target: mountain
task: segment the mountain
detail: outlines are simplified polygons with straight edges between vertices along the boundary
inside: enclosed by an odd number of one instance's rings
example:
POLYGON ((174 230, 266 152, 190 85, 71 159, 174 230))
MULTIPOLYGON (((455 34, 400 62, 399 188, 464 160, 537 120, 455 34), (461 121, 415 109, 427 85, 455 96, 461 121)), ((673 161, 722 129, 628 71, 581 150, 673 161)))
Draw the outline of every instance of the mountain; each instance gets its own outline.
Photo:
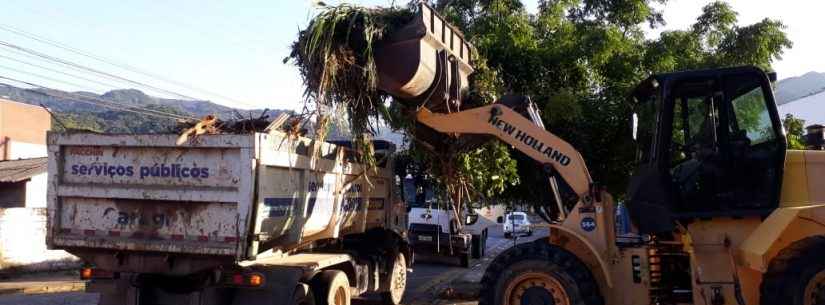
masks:
POLYGON ((788 78, 779 81, 776 85, 776 89, 775 94, 777 105, 781 105, 787 103, 809 96, 817 94, 821 92, 825 92, 825 73, 809 72, 801 76, 788 78))
MULTIPOLYGON (((94 100, 102 100, 114 103, 119 107, 124 106, 153 110, 168 113, 198 118, 212 114, 224 119, 251 118, 258 118, 264 110, 242 110, 213 103, 209 101, 197 100, 167 99, 150 96, 139 90, 133 89, 122 89, 109 91, 101 95, 89 92, 66 92, 48 89, 29 89, 6 85, 0 85, 0 97, 28 104, 46 106, 56 117, 54 130, 70 129, 84 129, 101 132, 116 133, 147 133, 168 132, 174 130, 177 123, 172 119, 167 119, 130 112, 78 101, 78 96, 94 100)), ((273 117, 284 111, 278 109, 267 111, 267 115, 273 117)))
POLYGON ((790 113, 797 118, 805 120, 805 126, 816 124, 825 124, 825 91, 798 99, 778 106, 780 118, 784 118, 786 114, 790 113))
MULTIPOLYGON (((78 96, 96 100, 102 100, 112 102, 120 106, 134 107, 199 118, 208 115, 216 115, 224 120, 260 117, 264 110, 242 110, 217 104, 209 101, 172 99, 154 97, 136 89, 122 89, 109 91, 101 95, 96 93, 79 91, 75 92, 65 92, 57 90, 27 89, 0 84, 0 97, 23 103, 46 106, 57 117, 53 122, 53 130, 76 129, 110 133, 158 133, 175 131, 177 123, 171 119, 166 119, 125 111, 116 110, 88 103, 76 101, 78 96)), ((375 138, 388 140, 401 147, 403 142, 403 136, 387 127, 382 127, 375 138)), ((328 135, 332 138, 346 140, 350 138, 346 126, 332 125, 328 135)), ((285 110, 273 109, 265 113, 272 119, 285 110)))

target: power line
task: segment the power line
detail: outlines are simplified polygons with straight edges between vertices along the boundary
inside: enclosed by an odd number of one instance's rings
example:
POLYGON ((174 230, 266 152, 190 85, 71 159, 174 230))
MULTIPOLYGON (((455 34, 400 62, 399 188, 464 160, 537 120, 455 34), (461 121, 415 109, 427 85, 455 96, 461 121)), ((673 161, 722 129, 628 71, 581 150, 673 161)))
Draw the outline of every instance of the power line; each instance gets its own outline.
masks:
POLYGON ((63 49, 73 53, 99 61, 122 69, 177 85, 177 86, 200 92, 209 95, 255 108, 255 106, 240 100, 229 97, 204 89, 200 88, 164 77, 160 75, 123 63, 87 52, 53 40, 22 30, 6 25, 0 24, 0 29, 9 32, 38 41, 42 43, 63 49))
POLYGON ((129 79, 106 72, 91 68, 66 60, 65 60, 52 56, 30 49, 26 48, 4 41, 0 41, 0 46, 34 55, 42 58, 68 66, 74 67, 107 77, 107 78, 120 80, 140 87, 149 88, 157 92, 161 92, 172 95, 191 100, 203 100, 189 96, 140 82, 129 79))
MULTIPOLYGON (((184 117, 174 114, 162 112, 150 109, 139 108, 121 105, 113 102, 91 97, 79 95, 46 87, 29 82, 3 76, 0 76, 0 79, 3 79, 34 87, 45 91, 33 91, 36 93, 55 98, 64 99, 72 101, 90 104, 102 107, 120 111, 130 112, 142 115, 147 115, 169 119, 182 120, 193 120, 193 118, 184 117), (57 94, 51 93, 48 91, 54 91, 61 92, 64 94, 57 94)), ((11 85, 4 83, 0 83, 0 85, 11 86, 11 85)))
MULTIPOLYGON (((36 93, 56 98, 63 99, 90 104, 115 110, 130 112, 143 115, 148 115, 158 117, 190 121, 196 119, 189 117, 180 115, 151 109, 140 108, 123 105, 113 102, 93 97, 85 96, 54 89, 34 83, 13 78, 0 75, 0 79, 3 79, 14 82, 37 88, 46 91, 35 91, 36 93), (54 91, 64 93, 62 94, 55 94, 54 91)), ((0 83, 2 85, 13 87, 14 86, 4 83, 0 83)), ((46 78, 54 81, 61 82, 63 81, 46 78)), ((20 71, 15 69, 9 69, 13 71, 20 71)), ((29 73, 28 74, 36 75, 37 74, 29 73)))
POLYGON ((80 79, 107 87, 112 87, 116 88, 118 87, 111 84, 105 83, 95 80, 76 75, 62 71, 35 64, 4 55, 0 55, 0 58, 2 58, 13 61, 19 63, 35 67, 45 70, 65 75, 71 77, 80 79))
MULTIPOLYGON (((45 60, 41 57, 15 49, 11 49, 5 48, 9 55, 14 55, 28 59, 37 62, 43 62, 47 65, 55 63, 53 61, 45 60)), ((60 68, 64 68, 78 72, 84 74, 90 74, 87 70, 72 66, 67 66, 63 64, 57 63, 60 68)), ((109 90, 121 88, 125 86, 119 84, 117 85, 107 84, 107 88, 104 90, 109 90)), ((11 60, 16 61, 23 63, 21 59, 9 56, 5 57, 11 60)), ((103 77, 97 75, 93 75, 95 82, 99 82, 95 79, 103 77)), ((105 78, 111 80, 110 78, 105 78)))
POLYGON ((75 83, 63 80, 61 80, 35 73, 21 70, 1 65, 0 64, 0 68, 19 73, 27 74, 39 78, 59 83, 75 87, 83 88, 83 86, 75 83))

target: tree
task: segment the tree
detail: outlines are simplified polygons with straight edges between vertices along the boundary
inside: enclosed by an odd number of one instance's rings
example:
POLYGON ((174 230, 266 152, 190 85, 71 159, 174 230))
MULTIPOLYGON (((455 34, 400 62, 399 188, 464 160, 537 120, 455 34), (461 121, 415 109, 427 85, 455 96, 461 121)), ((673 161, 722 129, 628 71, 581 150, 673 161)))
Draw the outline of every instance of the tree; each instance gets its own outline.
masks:
POLYGON ((787 143, 788 149, 802 150, 807 149, 803 139, 804 135, 804 129, 805 121, 799 118, 795 118, 792 114, 788 113, 782 121, 782 123, 786 133, 787 143))

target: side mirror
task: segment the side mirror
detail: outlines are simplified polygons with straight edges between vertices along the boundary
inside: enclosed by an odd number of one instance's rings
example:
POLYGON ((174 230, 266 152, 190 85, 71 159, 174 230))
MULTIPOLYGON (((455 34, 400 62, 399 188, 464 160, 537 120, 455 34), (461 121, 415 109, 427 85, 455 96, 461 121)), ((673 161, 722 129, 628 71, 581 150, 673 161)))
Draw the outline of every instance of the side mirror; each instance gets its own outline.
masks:
POLYGON ((504 220, 503 216, 498 216, 496 220, 496 222, 500 224, 505 222, 504 221, 504 220))
POLYGON ((632 115, 632 137, 634 141, 637 140, 638 126, 638 117, 637 113, 634 112, 632 115))

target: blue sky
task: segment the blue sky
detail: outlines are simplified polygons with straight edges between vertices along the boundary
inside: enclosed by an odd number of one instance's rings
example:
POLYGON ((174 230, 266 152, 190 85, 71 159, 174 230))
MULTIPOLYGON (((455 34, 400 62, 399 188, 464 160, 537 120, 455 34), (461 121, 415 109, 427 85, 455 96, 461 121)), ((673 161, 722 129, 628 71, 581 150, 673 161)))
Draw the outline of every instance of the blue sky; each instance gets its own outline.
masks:
MULTIPOLYGON (((294 67, 282 63, 299 28, 305 25, 314 12, 307 0, 254 0, 232 1, 180 0, 171 1, 129 0, 114 1, 108 0, 3 0, 0 6, 3 15, 0 24, 28 32, 192 86, 205 89, 208 93, 179 86, 127 71, 8 32, 0 30, 0 40, 184 94, 242 108, 259 107, 296 109, 299 104, 302 89, 299 77, 294 67)), ((781 78, 801 74, 811 70, 825 71, 825 60, 821 60, 822 40, 812 28, 823 28, 821 18, 816 12, 822 12, 822 4, 800 0, 772 1, 732 0, 731 4, 740 12, 740 22, 749 23, 768 17, 781 19, 790 25, 788 31, 796 45, 776 67, 781 78)), ((112 87, 59 75, 0 57, 0 76, 7 76, 61 89, 104 92, 112 87), (25 72, 49 75, 72 84, 43 79, 25 72), (25 71, 16 72, 6 68, 25 71)), ((667 28, 684 28, 694 20, 707 0, 672 0, 666 9, 667 28)), ((91 77, 88 73, 76 72, 0 47, 0 55, 59 69, 75 74, 91 77)), ((366 0, 353 2, 365 5, 389 5, 389 0, 366 0)), ((99 78, 101 82, 125 88, 135 86, 99 78)), ((531 10, 535 10, 536 0, 523 1, 531 10)), ((144 89, 149 94, 160 96, 169 95, 144 89)))

